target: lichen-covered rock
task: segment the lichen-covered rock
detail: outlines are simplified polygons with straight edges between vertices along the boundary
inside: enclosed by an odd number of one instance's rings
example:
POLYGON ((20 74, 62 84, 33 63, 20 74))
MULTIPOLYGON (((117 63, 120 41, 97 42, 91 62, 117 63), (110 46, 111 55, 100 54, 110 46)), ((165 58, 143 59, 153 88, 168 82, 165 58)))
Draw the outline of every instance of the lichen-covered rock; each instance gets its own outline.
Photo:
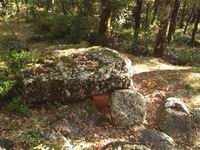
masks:
POLYGON ((34 64, 30 64, 30 67, 24 72, 23 79, 23 98, 29 102, 54 101, 69 101, 83 99, 95 95, 100 95, 104 93, 110 92, 116 89, 124 89, 129 88, 132 82, 131 77, 133 72, 132 69, 132 64, 130 60, 124 55, 114 50, 108 48, 100 47, 96 47, 73 49, 66 49, 60 48, 56 49, 56 47, 50 48, 44 51, 45 55, 45 60, 34 64))
POLYGON ((185 102, 182 102, 179 98, 173 97, 168 97, 166 100, 165 104, 165 108, 169 108, 174 109, 178 111, 181 111, 186 113, 189 114, 189 111, 187 107, 184 103, 185 102))
POLYGON ((162 132, 152 129, 144 129, 141 134, 141 138, 144 143, 148 145, 151 145, 153 149, 160 150, 173 150, 175 149, 175 145, 176 145, 173 139, 169 136, 162 132))
POLYGON ((146 112, 146 98, 136 91, 127 89, 125 90, 117 90, 112 93, 111 98, 111 104, 110 104, 112 116, 117 124, 123 126, 132 126, 140 124, 145 120, 146 112))
POLYGON ((178 133, 182 133, 184 132, 186 133, 190 131, 191 127, 191 117, 189 112, 187 108, 184 103, 180 100, 175 98, 168 98, 166 101, 163 109, 159 115, 158 124, 159 128, 164 132, 171 135, 178 133))
POLYGON ((200 123, 200 107, 196 108, 195 107, 192 111, 193 117, 193 121, 197 123, 200 123))

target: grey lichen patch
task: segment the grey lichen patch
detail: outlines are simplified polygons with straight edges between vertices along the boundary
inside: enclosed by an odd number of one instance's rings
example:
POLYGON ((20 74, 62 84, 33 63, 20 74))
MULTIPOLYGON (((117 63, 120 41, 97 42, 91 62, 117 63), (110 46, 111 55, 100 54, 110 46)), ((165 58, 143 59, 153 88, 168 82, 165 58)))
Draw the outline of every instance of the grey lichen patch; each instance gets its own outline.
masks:
POLYGON ((89 48, 71 49, 67 49, 57 50, 53 51, 52 48, 50 51, 46 50, 45 53, 47 55, 46 60, 37 64, 32 66, 24 72, 24 78, 23 80, 24 84, 23 88, 24 94, 24 98, 29 100, 30 102, 41 101, 55 101, 53 100, 64 101, 78 99, 83 99, 93 95, 97 95, 118 89, 123 89, 129 87, 131 83, 132 69, 132 63, 127 57, 120 53, 114 50, 106 48, 100 47, 91 47, 89 48))

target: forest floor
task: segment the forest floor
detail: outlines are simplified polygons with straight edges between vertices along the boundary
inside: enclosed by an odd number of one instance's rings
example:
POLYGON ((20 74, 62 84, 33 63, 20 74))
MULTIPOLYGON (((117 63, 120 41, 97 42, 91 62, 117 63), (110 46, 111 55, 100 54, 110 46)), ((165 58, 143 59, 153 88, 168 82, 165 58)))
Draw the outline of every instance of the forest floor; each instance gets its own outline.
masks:
MULTIPOLYGON (((118 128, 111 123, 105 120, 98 122, 93 118, 89 118, 89 113, 87 109, 87 102, 76 102, 78 103, 66 104, 60 104, 58 103, 54 104, 42 105, 30 108, 28 113, 26 115, 22 115, 19 113, 9 111, 10 104, 8 103, 2 107, 0 103, 0 138, 8 139, 14 142, 15 146, 15 149, 34 149, 32 148, 39 149, 44 146, 57 148, 56 146, 45 138, 46 134, 52 132, 52 130, 62 130, 58 126, 62 125, 66 127, 66 123, 70 129, 70 133, 66 133, 67 140, 74 145, 76 145, 76 149, 83 149, 83 147, 90 149, 96 149, 101 145, 113 140, 119 139, 122 140, 129 140, 137 142, 137 134, 136 129, 128 130, 118 128)), ((137 90, 147 97, 148 101, 147 108, 147 123, 143 126, 150 128, 158 129, 156 122, 159 111, 162 104, 165 99, 170 96, 180 97, 187 105, 189 109, 196 107, 200 107, 200 68, 192 66, 178 66, 172 65, 160 59, 148 57, 137 57, 129 54, 125 54, 132 60, 135 72, 133 76, 134 86, 137 90)), ((200 149, 200 143, 197 138, 200 138, 200 129, 193 126, 192 135, 193 145, 186 145, 183 137, 179 137, 180 135, 174 137, 175 141, 180 145, 181 149, 200 149)), ((12 28, 15 33, 21 41, 26 42, 26 38, 31 35, 30 25, 23 24, 19 26, 13 25, 12 28)), ((38 43, 32 43, 28 45, 32 49, 42 50, 50 45, 45 42, 40 42, 38 43)), ((6 30, 2 30, 2 26, 0 26, 0 30, 5 32, 0 33, 6 34, 6 30)))

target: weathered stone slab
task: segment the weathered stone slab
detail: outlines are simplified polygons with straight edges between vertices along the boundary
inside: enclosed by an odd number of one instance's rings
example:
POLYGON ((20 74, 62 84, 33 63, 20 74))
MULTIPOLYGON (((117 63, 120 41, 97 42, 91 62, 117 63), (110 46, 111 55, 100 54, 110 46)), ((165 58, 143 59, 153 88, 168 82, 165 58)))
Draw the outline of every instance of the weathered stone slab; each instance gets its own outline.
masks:
POLYGON ((70 101, 77 100, 96 95, 100 95, 109 92, 111 92, 117 89, 125 89, 129 88, 132 82, 131 78, 133 73, 132 68, 132 62, 124 55, 114 50, 108 48, 100 47, 96 46, 96 47, 73 49, 62 49, 54 47, 49 48, 45 52, 45 60, 34 64, 30 64, 30 67, 24 72, 23 79, 23 98, 29 102, 54 101, 70 101))

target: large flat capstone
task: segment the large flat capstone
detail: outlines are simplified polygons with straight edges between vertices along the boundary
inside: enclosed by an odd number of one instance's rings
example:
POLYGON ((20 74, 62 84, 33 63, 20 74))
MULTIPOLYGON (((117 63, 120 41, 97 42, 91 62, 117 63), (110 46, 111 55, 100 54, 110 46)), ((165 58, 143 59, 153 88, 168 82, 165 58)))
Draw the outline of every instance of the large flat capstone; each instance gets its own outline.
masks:
POLYGON ((74 49, 69 49, 52 47, 46 50, 45 51, 45 59, 36 63, 28 65, 31 66, 24 72, 23 79, 23 98, 29 102, 54 101, 70 101, 83 99, 90 96, 99 95, 106 93, 111 92, 117 89, 126 89, 130 87, 132 82, 131 78, 133 71, 132 67, 132 63, 128 57, 114 50, 108 48, 96 46, 95 47, 74 49))

